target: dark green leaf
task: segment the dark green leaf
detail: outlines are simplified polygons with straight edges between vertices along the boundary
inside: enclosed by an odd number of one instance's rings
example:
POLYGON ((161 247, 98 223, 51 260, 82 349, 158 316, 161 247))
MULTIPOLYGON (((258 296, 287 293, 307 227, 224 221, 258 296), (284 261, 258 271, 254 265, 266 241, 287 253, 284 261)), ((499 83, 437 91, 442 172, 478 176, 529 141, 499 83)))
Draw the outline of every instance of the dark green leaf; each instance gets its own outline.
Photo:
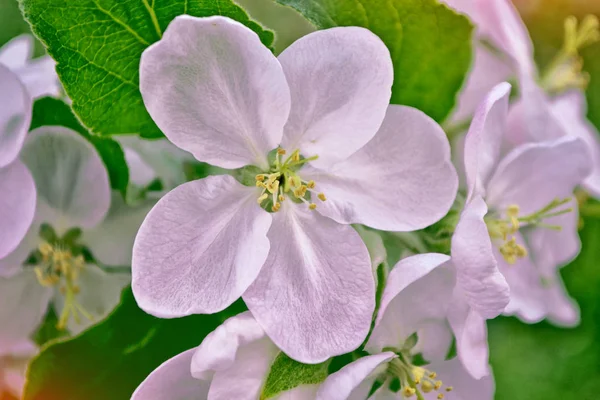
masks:
POLYGON ((54 125, 67 127, 79 133, 83 136, 95 147, 107 168, 112 188, 119 191, 125 196, 126 191, 129 183, 129 172, 124 153, 119 143, 107 137, 92 136, 81 124, 68 105, 61 100, 49 97, 45 97, 35 101, 33 108, 33 114, 32 118, 31 129, 46 125, 54 125))
POLYGON ((142 52, 151 44, 159 40, 169 23, 178 15, 187 14, 199 17, 221 15, 235 19, 257 32, 265 45, 270 46, 274 35, 250 20, 244 11, 230 0, 21 0, 22 9, 27 20, 31 23, 33 31, 47 47, 48 52, 57 62, 57 71, 68 95, 72 99, 75 112, 92 133, 101 135, 122 134, 139 134, 145 137, 160 137, 162 134, 145 109, 139 89, 139 63, 142 52))
POLYGON ((228 311, 212 315, 199 315, 176 319, 159 319, 149 315, 139 309, 130 289, 126 289, 123 294, 121 305, 105 320, 73 339, 49 345, 30 365, 24 399, 29 400, 126 400, 146 376, 164 361, 181 352, 199 345, 205 336, 213 330, 229 316, 245 309, 242 302, 235 303, 228 311))
POLYGON ((321 383, 327 377, 330 360, 324 362, 319 364, 302 364, 290 358, 283 353, 279 353, 272 366, 262 391, 261 400, 264 400, 272 398, 283 392, 305 384, 309 385, 321 383))
POLYGON ((370 29, 384 41, 389 49, 394 63, 395 78, 391 103, 409 105, 420 109, 438 121, 443 120, 454 106, 456 95, 462 84, 471 62, 471 40, 472 26, 466 18, 457 14, 435 0, 333 0, 276 0, 278 3, 292 7, 301 13, 318 28, 322 29, 337 26, 361 26, 370 29))

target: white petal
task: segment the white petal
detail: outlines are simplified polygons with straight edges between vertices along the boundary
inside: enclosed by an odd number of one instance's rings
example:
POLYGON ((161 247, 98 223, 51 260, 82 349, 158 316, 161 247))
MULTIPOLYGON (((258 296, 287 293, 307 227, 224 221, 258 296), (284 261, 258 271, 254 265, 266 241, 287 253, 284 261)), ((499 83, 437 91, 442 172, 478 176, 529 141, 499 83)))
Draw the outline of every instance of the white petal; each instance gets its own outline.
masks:
POLYGON ((190 349, 171 358, 163 363, 158 367, 140 384, 132 395, 131 400, 202 400, 207 398, 210 382, 200 380, 193 378, 190 372, 190 367, 195 349, 190 349))
POLYGON ((552 100, 551 108, 554 115, 566 133, 571 136, 583 139, 586 143, 591 153, 593 166, 592 173, 584 180, 584 187, 591 192, 593 196, 600 198, 600 134, 593 124, 586 119, 587 110, 585 97, 583 92, 577 91, 570 91, 552 100))
POLYGON ((512 66, 508 60, 499 56, 491 51, 488 47, 481 45, 474 45, 474 59, 466 81, 463 86, 459 95, 457 105, 452 114, 451 119, 454 124, 460 124, 470 120, 473 116, 477 107, 480 103, 493 87, 500 83, 508 80, 514 73, 512 66))
MULTIPOLYGON (((88 321, 85 317, 81 317, 81 321, 77 322, 74 318, 70 318, 67 325, 68 330, 73 334, 77 334, 106 317, 120 302, 122 290, 130 283, 131 279, 129 273, 121 272, 113 272, 107 273, 95 265, 89 264, 81 271, 78 280, 78 284, 80 288, 80 292, 76 295, 76 301, 81 306, 94 318, 88 321)), ((59 290, 55 290, 54 301, 59 316, 65 305, 64 296, 59 290)))
POLYGON ((110 187, 107 170, 94 147, 79 134, 67 128, 55 126, 45 126, 36 129, 29 134, 21 154, 21 158, 31 172, 35 181, 39 202, 50 208, 49 212, 54 214, 54 220, 44 222, 50 222, 57 232, 75 227, 91 228, 98 224, 105 217, 110 205, 110 187))
POLYGON ((45 96, 59 96, 61 93, 61 85, 55 69, 56 62, 50 56, 46 55, 29 61, 27 65, 15 71, 27 89, 32 98, 36 99, 45 96))
POLYGON ((30 337, 42 321, 46 313, 52 290, 40 285, 33 270, 27 269, 10 278, 0 278, 0 331, 0 354, 9 354, 14 347, 30 337))
POLYGON ((28 169, 18 159, 4 168, 0 168, 0 259, 6 257, 17 248, 27 233, 33 220, 36 207, 36 190, 34 181, 28 169))
MULTIPOLYGON (((487 329, 485 320, 479 313, 469 306, 461 289, 457 288, 450 300, 450 306, 448 310, 448 321, 455 335, 458 357, 466 370, 476 379, 480 379, 485 376, 489 375, 489 353, 487 339, 487 329)), ((448 385, 453 385, 449 381, 448 385)))
POLYGON ((544 223, 550 225, 560 226, 561 230, 538 228, 524 229, 523 231, 530 254, 535 263, 536 267, 542 274, 550 276, 559 268, 567 264, 571 261, 578 255, 581 248, 581 244, 578 233, 579 218, 577 201, 574 199, 565 205, 573 210, 569 213, 545 219, 544 223))
POLYGON ((41 241, 39 234, 41 225, 34 220, 25 236, 16 248, 4 258, 0 259, 0 277, 9 277, 21 271, 22 267, 33 251, 37 249, 41 241))
POLYGON ((570 297, 565 287, 559 274, 557 272, 554 276, 545 278, 543 282, 546 289, 546 293, 545 300, 548 307, 548 320, 556 325, 563 327, 575 327, 581 322, 580 310, 576 300, 570 297))
POLYGON ((320 156, 314 163, 318 167, 323 167, 346 158, 366 144, 376 133, 383 120, 390 98, 393 79, 393 68, 389 51, 381 40, 367 29, 356 27, 340 27, 310 33, 295 42, 280 54, 279 58, 290 87, 292 108, 283 136, 282 146, 291 151, 299 148, 304 156, 320 156))
POLYGON ((140 204, 133 206, 126 204, 121 194, 113 191, 110 209, 105 219, 93 229, 84 231, 81 240, 92 252, 95 259, 105 265, 118 266, 131 266, 132 250, 135 237, 145 217, 156 202, 152 200, 145 201, 140 204))
POLYGON ((16 75, 4 66, 0 64, 0 86, 3 90, 0 94, 0 168, 5 167, 16 159, 22 146, 31 121, 32 101, 25 88, 16 75))
POLYGON ((250 312, 245 312, 227 320, 214 331, 205 338, 193 356, 191 370, 193 376, 199 379, 209 379, 214 371, 208 399, 213 400, 245 399, 253 400, 258 398, 273 361, 280 351, 267 336, 250 312))
POLYGON ((488 193, 486 201, 490 208, 501 211, 513 203, 519 206, 521 215, 526 215, 538 211, 553 200, 570 197, 575 187, 582 182, 591 170, 591 161, 587 147, 581 139, 564 137, 553 141, 526 144, 516 148, 503 159, 488 184, 488 193))
POLYGON ((213 313, 224 309, 237 299, 255 279, 267 257, 269 250, 269 241, 266 236, 272 220, 271 216, 257 205, 257 189, 243 186, 228 175, 210 177, 181 185, 164 196, 150 212, 140 228, 134 244, 132 264, 133 279, 132 288, 139 306, 151 314, 165 318, 171 318, 197 313, 213 313))
POLYGON ((465 172, 469 199, 476 193, 484 195, 487 182, 491 176, 499 160, 501 144, 506 127, 506 120, 509 94, 511 86, 507 83, 501 83, 493 88, 480 104, 475 113, 465 140, 464 156, 465 172))
POLYGON ((494 318, 503 311, 509 300, 509 294, 508 285, 505 279, 498 269, 498 265, 484 218, 487 212, 487 207, 484 201, 476 194, 465 206, 453 235, 451 246, 452 259, 457 271, 457 284, 464 292, 467 303, 485 318, 494 318))
POLYGON ((33 37, 28 34, 23 34, 12 39, 0 48, 0 63, 12 70, 14 70, 25 66, 33 54, 33 37))
MULTIPOLYGON (((442 380, 445 386, 453 386, 453 391, 445 393, 444 400, 493 400, 495 390, 493 376, 489 375, 480 379, 473 378, 465 369, 457 358, 433 364, 427 367, 437 372, 438 378, 442 380)), ((437 393, 431 392, 424 397, 425 400, 432 400, 437 399, 437 393)))
POLYGON ((136 186, 144 187, 150 184, 153 180, 157 178, 155 173, 151 166, 146 163, 136 151, 123 147, 124 156, 129 170, 129 182, 136 186))
POLYGON ((321 385, 317 394, 316 400, 344 400, 352 398, 357 398, 365 399, 368 394, 369 387, 365 393, 356 393, 357 389, 362 389, 361 384, 365 381, 371 381, 371 385, 375 379, 380 366, 385 364, 397 356, 392 352, 384 352, 384 353, 363 357, 347 365, 335 373, 330 375, 321 385))
POLYGON ((425 360, 432 362, 435 361, 445 360, 447 356, 454 338, 451 328, 446 320, 432 320, 424 323, 421 328, 417 331, 418 342, 411 352, 415 354, 421 353, 425 360))
POLYGON ((381 300, 379 311, 376 322, 365 348, 371 353, 381 352, 385 347, 402 348, 405 340, 424 326, 429 320, 445 320, 446 310, 444 304, 451 295, 454 287, 454 273, 450 268, 441 266, 451 259, 446 255, 432 253, 412 256, 400 261, 390 272, 381 300))
POLYGON ((290 390, 284 392, 277 396, 272 399, 277 400, 310 400, 315 399, 319 386, 318 384, 313 384, 309 385, 301 385, 294 388, 290 390))
POLYGON ((446 136, 438 124, 419 110, 409 107, 391 105, 388 109, 386 117, 376 136, 362 148, 347 159, 326 170, 315 169, 309 166, 299 172, 303 179, 313 179, 317 185, 315 190, 325 193, 328 201, 318 203, 317 211, 341 223, 360 223, 379 230, 406 231, 421 229, 437 221, 447 213, 455 198, 458 185, 457 175, 450 159, 450 148, 446 136))
POLYGON ((185 15, 176 17, 170 24, 161 40, 146 49, 142 55, 140 69, 140 89, 146 106, 153 119, 169 139, 179 147, 192 153, 198 160, 225 168, 238 168, 251 163, 268 168, 266 154, 279 144, 290 107, 290 93, 281 65, 253 31, 236 21, 222 17, 197 18, 185 15))
POLYGON ((533 79, 526 77, 521 77, 519 90, 520 96, 517 100, 511 104, 508 115, 507 128, 506 134, 507 144, 514 146, 518 146, 525 143, 552 140, 564 136, 566 132, 557 115, 553 112, 551 102, 549 97, 541 87, 533 79))
POLYGON ((375 303, 375 289, 369 254, 359 235, 350 226, 341 225, 310 210, 306 206, 284 201, 280 212, 273 215, 273 223, 268 235, 271 245, 271 251, 259 276, 243 297, 250 310, 275 344, 291 357, 303 363, 319 363, 331 357, 356 349, 365 338, 369 330, 375 303))

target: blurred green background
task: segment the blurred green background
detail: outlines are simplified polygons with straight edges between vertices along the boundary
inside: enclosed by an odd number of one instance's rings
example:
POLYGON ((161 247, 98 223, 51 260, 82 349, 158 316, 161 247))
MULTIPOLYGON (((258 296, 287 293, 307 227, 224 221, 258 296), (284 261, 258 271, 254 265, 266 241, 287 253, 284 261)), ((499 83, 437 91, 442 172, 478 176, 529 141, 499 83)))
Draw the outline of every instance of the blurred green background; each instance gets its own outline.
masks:
MULTIPOLYGON (((567 330, 558 328, 546 323, 526 325, 512 318, 499 318, 489 322, 489 334, 492 362, 497 384, 497 400, 596 400, 600 398, 600 215, 585 217, 581 235, 584 249, 576 261, 562 270, 566 285, 571 295, 577 299, 582 310, 582 323, 578 328, 567 330)), ((536 58, 540 66, 546 64, 561 46, 563 35, 562 25, 565 17, 569 15, 583 16, 588 13, 600 14, 600 0, 514 0, 527 23, 536 46, 536 58)), ((276 48, 278 53, 297 38, 309 32, 312 27, 293 11, 274 4, 271 0, 237 0, 256 19, 277 33, 276 48)), ((585 68, 590 74, 591 79, 588 91, 589 119, 600 128, 600 44, 584 50, 585 68)), ((17 35, 28 31, 28 25, 21 17, 16 0, 0 0, 0 46, 17 35)), ((36 55, 43 54, 43 47, 37 42, 36 55)))

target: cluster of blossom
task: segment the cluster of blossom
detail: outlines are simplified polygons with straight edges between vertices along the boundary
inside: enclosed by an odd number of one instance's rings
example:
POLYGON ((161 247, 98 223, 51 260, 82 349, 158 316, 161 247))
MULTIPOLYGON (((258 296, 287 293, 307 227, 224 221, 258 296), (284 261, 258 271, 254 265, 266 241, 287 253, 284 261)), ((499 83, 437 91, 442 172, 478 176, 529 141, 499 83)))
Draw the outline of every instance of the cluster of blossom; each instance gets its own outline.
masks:
POLYGON ((217 313, 242 298, 250 311, 229 318, 198 345, 161 364, 137 389, 132 399, 259 399, 276 358, 282 353, 299 362, 313 365, 350 352, 354 359, 318 383, 303 384, 278 394, 278 399, 493 399, 494 385, 488 361, 486 319, 513 314, 528 324, 546 319, 560 326, 578 325, 579 309, 565 291, 558 271, 580 252, 576 192, 600 197, 600 145, 596 130, 585 120, 584 80, 578 50, 599 39, 597 19, 567 20, 565 46, 555 62, 541 75, 536 71, 529 34, 509 0, 486 1, 446 0, 448 5, 469 16, 476 26, 474 64, 446 130, 416 108, 389 104, 394 76, 389 51, 380 39, 367 29, 345 26, 304 35, 276 58, 245 25, 224 17, 175 17, 160 40, 144 51, 140 66, 140 88, 147 111, 177 150, 136 139, 122 139, 133 183, 142 187, 159 176, 168 190, 132 203, 111 188, 108 172, 97 150, 81 135, 65 127, 43 126, 30 131, 33 98, 43 95, 63 96, 49 58, 28 61, 32 43, 18 37, 0 52, 0 187, 4 195, 0 201, 0 383, 19 393, 23 383, 23 365, 37 350, 30 338, 42 321, 51 302, 62 328, 76 334, 107 314, 118 302, 121 289, 130 282, 141 309, 160 318, 217 313), (220 174, 185 183, 157 160, 168 155, 181 162, 191 156, 222 169, 220 174), (381 235, 424 239, 425 251, 404 249, 391 266, 381 235), (518 94, 511 98, 510 79, 518 83, 518 94))

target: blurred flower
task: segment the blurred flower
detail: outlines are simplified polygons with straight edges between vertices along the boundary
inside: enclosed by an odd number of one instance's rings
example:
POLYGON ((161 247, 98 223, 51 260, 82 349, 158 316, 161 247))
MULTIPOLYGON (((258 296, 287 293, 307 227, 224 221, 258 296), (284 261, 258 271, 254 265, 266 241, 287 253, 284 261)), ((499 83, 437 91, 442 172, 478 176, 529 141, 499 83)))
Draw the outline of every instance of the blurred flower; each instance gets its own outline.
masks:
POLYGON ((24 34, 13 39, 0 48, 0 64, 5 66, 16 74, 26 87, 31 97, 36 98, 46 96, 58 96, 61 92, 61 88, 59 80, 55 70, 55 61, 48 55, 33 59, 32 58, 34 44, 32 35, 24 34))
POLYGON ((32 101, 18 77, 4 66, 0 65, 0 86, 2 90, 0 94, 0 190, 3 194, 0 198, 0 259, 14 250, 24 237, 33 219, 36 201, 36 193, 34 181, 28 169, 18 158, 30 125, 32 108, 32 101))
POLYGON ((123 266, 129 265, 134 234, 150 205, 139 215, 135 209, 123 210, 125 206, 115 196, 112 203, 107 171, 95 148, 77 133, 63 127, 40 127, 29 134, 20 155, 21 159, 32 174, 38 194, 34 220, 24 238, 14 251, 0 261, 0 281, 2 301, 2 316, 7 318, 0 323, 0 342, 6 341, 6 335, 16 338, 27 337, 42 319, 51 300, 59 316, 59 326, 76 333, 92 323, 92 319, 106 315, 119 301, 121 289, 129 282, 129 273, 106 272, 92 262, 107 263, 123 266))
MULTIPOLYGON (((133 394, 132 400, 162 399, 183 400, 194 398, 215 400, 244 399, 253 400, 259 398, 273 363, 281 352, 267 336, 250 312, 245 312, 227 320, 220 326, 206 337, 198 348, 188 350, 168 360, 151 373, 140 385, 133 394)), ((302 385, 279 394, 275 399, 314 399, 318 385, 302 385)))
POLYGON ((240 168, 250 176, 244 187, 230 176, 215 176, 181 185, 161 199, 143 223, 135 243, 133 261, 133 290, 140 307, 158 317, 174 317, 198 313, 214 313, 227 307, 241 295, 259 323, 278 347, 300 362, 318 362, 357 348, 368 333, 376 298, 369 254, 358 233, 346 224, 359 223, 378 229, 405 231, 423 228, 441 218, 449 209, 456 193, 456 174, 449 160, 449 147, 441 128, 423 113, 410 107, 388 106, 393 76, 389 52, 377 37, 364 28, 338 28, 312 33, 294 43, 277 58, 262 44, 256 34, 237 22, 222 17, 202 18, 176 17, 161 40, 143 53, 141 64, 141 92, 151 116, 171 141, 200 160, 224 168, 240 168))
POLYGON ((593 196, 600 197, 600 144, 597 130, 586 118, 586 104, 583 92, 590 78, 582 70, 583 63, 579 53, 581 49, 600 40, 599 22, 595 16, 587 16, 579 24, 575 17, 569 17, 565 22, 565 43, 551 64, 539 75, 533 56, 533 46, 526 27, 510 0, 486 0, 480 1, 444 0, 448 5, 468 15, 476 25, 475 46, 475 57, 472 69, 459 97, 459 103, 451 118, 453 123, 460 123, 470 118, 478 104, 488 90, 500 82, 515 78, 519 85, 519 97, 510 107, 506 140, 510 147, 530 142, 539 142, 566 136, 583 138, 592 154, 593 168, 582 184, 593 196))

